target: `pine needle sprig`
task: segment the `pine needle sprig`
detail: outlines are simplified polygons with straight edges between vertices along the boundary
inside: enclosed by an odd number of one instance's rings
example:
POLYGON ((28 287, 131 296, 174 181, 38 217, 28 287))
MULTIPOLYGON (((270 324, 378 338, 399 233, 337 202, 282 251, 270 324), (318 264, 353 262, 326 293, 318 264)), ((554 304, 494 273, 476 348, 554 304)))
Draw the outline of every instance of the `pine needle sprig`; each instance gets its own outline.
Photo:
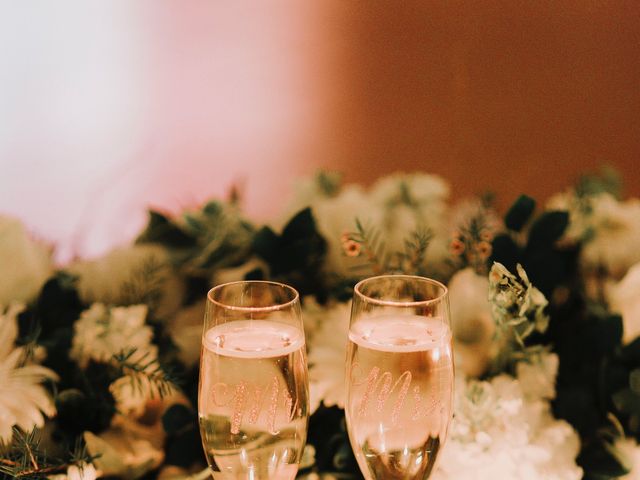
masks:
POLYGON ((356 227, 356 231, 347 235, 347 242, 355 242, 359 247, 358 251, 356 256, 363 256, 367 259, 365 264, 357 267, 361 268, 370 267, 375 274, 381 274, 388 270, 389 258, 384 241, 383 242, 381 231, 376 227, 369 225, 364 225, 357 217, 355 223, 356 227))
POLYGON ((41 437, 40 431, 36 428, 27 433, 14 426, 13 431, 12 443, 7 447, 7 451, 0 460, 0 474, 9 478, 32 479, 38 479, 45 478, 52 474, 64 472, 68 468, 69 464, 58 459, 48 458, 45 452, 40 449, 41 437))
POLYGON ((138 358, 133 358, 138 349, 132 348, 133 349, 124 350, 113 357, 121 376, 128 376, 132 384, 132 389, 141 394, 148 394, 151 399, 157 395, 162 399, 174 392, 178 388, 179 380, 177 376, 169 369, 162 366, 156 357, 147 352, 138 358))
POLYGON ((364 264, 355 266, 354 269, 370 268, 374 275, 390 273, 419 274, 423 273, 426 256, 426 252, 433 237, 431 230, 424 228, 413 231, 404 241, 404 249, 400 251, 389 251, 386 247, 381 230, 375 226, 365 225, 356 217, 355 225, 357 231, 343 235, 343 247, 346 255, 353 257, 363 257, 367 260, 364 264))
POLYGON ((433 237, 433 232, 429 229, 418 229, 410 234, 408 238, 404 240, 405 252, 398 252, 398 269, 407 274, 423 274, 426 257, 426 252, 433 237))

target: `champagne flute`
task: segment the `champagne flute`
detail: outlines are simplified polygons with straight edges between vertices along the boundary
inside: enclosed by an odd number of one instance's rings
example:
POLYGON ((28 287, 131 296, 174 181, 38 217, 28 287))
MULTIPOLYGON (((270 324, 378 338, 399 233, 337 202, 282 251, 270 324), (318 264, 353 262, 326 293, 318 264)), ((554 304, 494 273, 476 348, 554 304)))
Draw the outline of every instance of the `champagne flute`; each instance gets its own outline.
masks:
POLYGON ((291 287, 280 283, 261 281, 242 281, 217 286, 208 292, 201 353, 198 402, 199 422, 203 445, 213 478, 217 480, 240 479, 260 480, 267 479, 290 480, 296 476, 306 439, 309 411, 308 379, 305 340, 298 293, 291 287))
POLYGON ((396 275, 384 275, 363 280, 355 286, 350 323, 346 381, 347 385, 346 418, 349 438, 363 476, 369 480, 410 479, 427 480, 433 471, 447 434, 452 415, 454 373, 447 287, 436 281, 416 276, 396 275))

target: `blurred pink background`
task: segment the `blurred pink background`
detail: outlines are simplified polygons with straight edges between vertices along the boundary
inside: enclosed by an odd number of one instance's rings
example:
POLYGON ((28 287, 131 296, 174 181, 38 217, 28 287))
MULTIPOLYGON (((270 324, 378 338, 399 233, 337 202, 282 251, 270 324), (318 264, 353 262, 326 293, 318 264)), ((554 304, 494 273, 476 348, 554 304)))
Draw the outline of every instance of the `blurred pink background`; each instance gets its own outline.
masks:
POLYGON ((296 178, 322 167, 345 171, 347 180, 369 183, 387 172, 421 170, 441 175, 451 182, 455 198, 487 190, 496 190, 503 207, 522 191, 543 199, 571 183, 580 174, 608 163, 622 171, 629 195, 640 195, 640 54, 640 1, 481 2, 408 1, 392 6, 387 2, 297 1, 237 2, 65 1, 52 3, 4 2, 0 7, 0 213, 21 217, 35 234, 56 243, 58 259, 95 255, 132 238, 144 223, 147 205, 175 211, 227 193, 233 182, 243 185, 247 213, 262 220, 277 212, 296 178))

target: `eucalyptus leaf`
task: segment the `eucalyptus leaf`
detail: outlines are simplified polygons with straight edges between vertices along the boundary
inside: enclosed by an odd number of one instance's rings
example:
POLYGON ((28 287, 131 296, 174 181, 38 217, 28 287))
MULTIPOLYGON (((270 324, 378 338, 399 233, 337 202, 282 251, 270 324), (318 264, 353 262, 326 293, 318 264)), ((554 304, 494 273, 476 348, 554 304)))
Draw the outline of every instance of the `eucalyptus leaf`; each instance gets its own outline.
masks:
POLYGON ((535 220, 531 227, 528 240, 527 249, 534 250, 551 246, 562 237, 569 223, 569 216, 567 211, 548 211, 535 220))

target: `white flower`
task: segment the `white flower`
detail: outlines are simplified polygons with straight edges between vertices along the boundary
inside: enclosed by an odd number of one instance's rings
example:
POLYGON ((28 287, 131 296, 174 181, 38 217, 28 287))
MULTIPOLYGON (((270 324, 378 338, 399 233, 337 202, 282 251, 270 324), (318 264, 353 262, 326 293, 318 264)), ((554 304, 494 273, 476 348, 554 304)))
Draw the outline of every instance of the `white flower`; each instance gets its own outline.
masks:
POLYGON ((555 382, 559 365, 559 359, 557 355, 552 353, 531 357, 530 362, 519 362, 516 367, 517 378, 522 386, 523 393, 527 398, 534 399, 552 399, 556 397, 555 382))
POLYGON ((362 261, 348 257, 344 254, 342 240, 343 233, 354 232, 357 218, 366 224, 371 219, 371 207, 363 190, 359 186, 351 185, 344 188, 337 197, 322 198, 310 205, 319 233, 327 240, 327 248, 326 265, 329 271, 348 276, 351 267, 362 263, 362 261))
POLYGON ((174 316, 169 325, 168 331, 179 350, 178 354, 179 358, 186 366, 191 367, 196 365, 199 361, 203 330, 206 301, 202 300, 182 309, 174 316))
POLYGON ((48 480, 94 480, 100 476, 101 472, 98 471, 93 464, 89 463, 89 464, 83 462, 82 464, 78 465, 75 464, 68 466, 66 474, 49 475, 48 480))
POLYGON ((621 438, 616 441, 614 446, 622 455, 626 465, 631 471, 626 475, 620 478, 619 480, 640 480, 640 447, 633 438, 621 438))
POLYGON ((568 423, 552 418, 549 401, 537 395, 528 394, 522 380, 501 374, 489 382, 467 381, 462 378, 457 379, 455 398, 455 416, 450 429, 449 438, 443 451, 434 480, 452 480, 462 478, 466 480, 489 480, 506 478, 522 480, 581 480, 583 471, 574 463, 579 450, 579 437, 568 423))
POLYGON ((469 376, 476 377, 485 372, 493 355, 493 339, 495 331, 495 325, 488 300, 489 290, 489 283, 487 277, 478 275, 470 267, 457 272, 451 279, 448 286, 451 309, 451 318, 454 340, 456 366, 469 376))
POLYGON ((621 278, 632 265, 640 261, 640 211, 640 201, 636 199, 620 202, 610 195, 604 194, 593 199, 592 227, 594 236, 592 240, 587 242, 582 252, 582 260, 588 266, 596 267, 603 266, 609 274, 616 278, 621 278))
POLYGON ((637 247, 640 242, 640 200, 632 199, 625 201, 619 201, 609 193, 602 193, 593 196, 579 198, 571 191, 555 197, 549 202, 548 207, 569 211, 570 223, 564 238, 573 241, 582 240, 586 243, 581 251, 581 261, 588 270, 598 270, 602 268, 611 276, 619 279, 624 275, 630 266, 640 261, 640 251, 637 247))
POLYGON ((315 411, 322 401, 326 407, 335 405, 344 409, 345 399, 345 369, 346 351, 351 307, 350 303, 341 303, 326 309, 309 347, 309 375, 311 412, 315 411))
POLYGON ((10 441, 12 436, 12 426, 17 426, 26 431, 30 431, 35 427, 42 427, 44 423, 44 414, 50 417, 55 415, 55 408, 50 396, 41 383, 47 380, 57 380, 57 375, 49 369, 39 365, 29 364, 22 366, 20 364, 24 354, 23 348, 16 348, 14 344, 18 333, 17 316, 23 308, 15 305, 5 311, 0 305, 0 443, 10 441))
POLYGON ((74 324, 74 333, 70 355, 81 367, 85 368, 91 359, 100 362, 110 362, 114 355, 134 349, 136 350, 131 359, 133 361, 143 358, 151 360, 157 357, 157 347, 151 344, 153 333, 151 327, 145 324, 148 308, 144 305, 137 305, 129 307, 117 307, 109 308, 100 303, 96 303, 82 313, 79 320, 74 324))
POLYGON ((77 285, 81 299, 86 303, 122 304, 145 303, 154 302, 154 313, 161 318, 168 318, 180 308, 183 299, 185 288, 184 283, 172 267, 168 251, 163 246, 144 244, 115 249, 103 257, 94 260, 78 262, 69 266, 68 270, 79 277, 77 285))
POLYGON ((112 476, 124 479, 135 479, 156 468, 163 462, 164 456, 162 445, 165 437, 159 429, 153 429, 152 436, 129 423, 120 423, 113 426, 108 430, 98 435, 88 432, 84 432, 84 438, 89 453, 97 458, 93 461, 97 468, 106 476, 112 476))
POLYGON ((0 305, 6 305, 12 302, 29 302, 36 296, 52 270, 52 263, 50 250, 41 244, 34 241, 30 238, 21 222, 11 218, 0 215, 0 264, 2 268, 2 274, 0 278, 0 305))
POLYGON ((640 335, 640 263, 637 264, 630 268, 625 277, 618 283, 609 289, 608 295, 611 309, 618 312, 622 315, 624 336, 623 334, 623 342, 628 343, 632 341, 640 335))

